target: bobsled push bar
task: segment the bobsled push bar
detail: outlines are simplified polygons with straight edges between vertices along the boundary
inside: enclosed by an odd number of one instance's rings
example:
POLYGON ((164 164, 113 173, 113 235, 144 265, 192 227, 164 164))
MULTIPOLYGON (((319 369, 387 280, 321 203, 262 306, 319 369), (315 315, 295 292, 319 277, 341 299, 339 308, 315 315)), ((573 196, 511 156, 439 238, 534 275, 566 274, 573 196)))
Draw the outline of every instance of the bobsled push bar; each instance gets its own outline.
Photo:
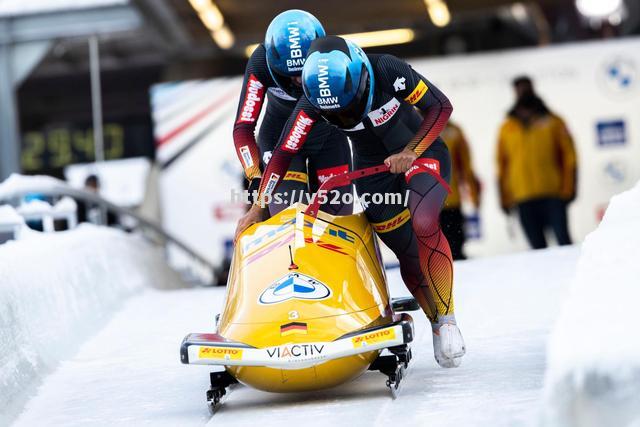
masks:
POLYGON ((393 322, 388 324, 350 333, 330 342, 289 343, 284 345, 262 348, 256 348, 243 343, 228 340, 218 334, 190 334, 186 336, 181 345, 181 363, 187 364, 234 366, 260 366, 284 369, 300 369, 312 366, 326 361, 355 355, 372 351, 399 346, 410 343, 413 339, 413 320, 407 313, 393 315, 393 322))
MULTIPOLYGON (((374 166, 336 175, 325 181, 320 187, 317 193, 323 191, 327 192, 335 188, 345 186, 350 184, 357 179, 389 171, 390 169, 388 165, 382 164, 380 165, 374 166)), ((445 189, 449 193, 451 193, 450 185, 436 172, 421 163, 414 162, 411 167, 418 167, 433 176, 445 189)), ((307 215, 316 218, 320 207, 320 198, 314 197, 312 203, 306 208, 305 215, 307 215)))

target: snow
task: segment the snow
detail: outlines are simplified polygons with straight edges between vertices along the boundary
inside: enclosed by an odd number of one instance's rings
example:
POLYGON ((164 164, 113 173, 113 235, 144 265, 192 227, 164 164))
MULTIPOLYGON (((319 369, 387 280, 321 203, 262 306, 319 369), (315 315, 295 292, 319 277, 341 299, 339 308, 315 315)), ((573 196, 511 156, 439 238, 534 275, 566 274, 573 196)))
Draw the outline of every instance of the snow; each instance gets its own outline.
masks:
MULTIPOLYGON (((224 296, 224 289, 216 288, 169 291, 148 290, 126 302, 107 325, 81 346, 77 354, 63 363, 43 384, 16 422, 16 426, 39 425, 44 419, 48 425, 131 425, 142 423, 158 426, 243 426, 259 424, 263 427, 287 425, 324 426, 364 425, 441 426, 491 426, 534 425, 539 416, 548 335, 574 271, 579 249, 570 247, 489 259, 456 263, 456 299, 458 320, 467 342, 468 352, 460 368, 453 370, 440 369, 433 360, 430 331, 422 313, 414 313, 417 335, 413 347, 414 359, 399 399, 391 400, 383 374, 368 372, 353 382, 327 391, 292 394, 270 394, 239 386, 228 395, 221 410, 211 418, 206 408, 204 392, 208 385, 208 367, 181 365, 179 361, 179 344, 186 333, 211 331, 224 296)), ((388 274, 394 296, 407 295, 396 268, 388 274)))
POLYGON ((24 224, 24 220, 12 206, 8 205, 0 205, 0 224, 20 225, 24 224))
POLYGON ((80 344, 98 330, 122 304, 125 299, 149 287, 167 288, 174 287, 178 279, 165 265, 160 252, 140 239, 116 230, 92 226, 87 224, 72 231, 49 234, 33 232, 24 240, 8 242, 0 246, 0 395, 0 425, 4 425, 17 414, 38 383, 62 361, 74 355, 80 344))
POLYGON ((637 304, 640 299, 640 264, 638 256, 640 252, 640 182, 635 188, 612 198, 601 225, 586 238, 570 293, 553 332, 548 355, 549 367, 546 377, 545 396, 547 407, 545 414, 545 425, 554 426, 600 425, 623 426, 640 425, 640 337, 638 330, 640 315, 637 304))
POLYGON ((18 174, 11 174, 6 180, 0 183, 0 200, 6 200, 28 192, 38 192, 34 189, 39 189, 40 191, 57 189, 61 186, 66 186, 65 182, 55 178, 47 176, 42 176, 38 175, 32 176, 26 176, 18 174))
POLYGON ((77 210, 77 203, 72 197, 65 196, 60 199, 53 207, 53 211, 61 213, 70 213, 68 212, 75 213, 77 210))

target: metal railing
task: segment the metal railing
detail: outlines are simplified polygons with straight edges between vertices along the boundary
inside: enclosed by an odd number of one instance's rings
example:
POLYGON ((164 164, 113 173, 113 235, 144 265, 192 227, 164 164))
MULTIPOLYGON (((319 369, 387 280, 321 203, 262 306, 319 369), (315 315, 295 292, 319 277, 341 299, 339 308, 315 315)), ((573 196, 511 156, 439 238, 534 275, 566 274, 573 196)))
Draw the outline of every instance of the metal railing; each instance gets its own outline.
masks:
POLYGON ((26 195, 36 194, 51 198, 62 197, 70 197, 77 201, 83 202, 87 206, 98 207, 102 211, 103 224, 106 224, 107 212, 112 213, 121 218, 129 218, 127 225, 129 229, 140 232, 143 237, 152 243, 164 247, 167 258, 169 250, 179 250, 189 261, 189 265, 172 265, 183 277, 188 282, 206 285, 215 285, 216 266, 197 253, 180 240, 165 230, 159 225, 146 219, 130 209, 116 205, 91 192, 72 188, 61 183, 57 184, 51 184, 44 186, 36 184, 31 185, 27 184, 21 185, 19 189, 0 195, 0 205, 7 204, 18 207, 26 195))

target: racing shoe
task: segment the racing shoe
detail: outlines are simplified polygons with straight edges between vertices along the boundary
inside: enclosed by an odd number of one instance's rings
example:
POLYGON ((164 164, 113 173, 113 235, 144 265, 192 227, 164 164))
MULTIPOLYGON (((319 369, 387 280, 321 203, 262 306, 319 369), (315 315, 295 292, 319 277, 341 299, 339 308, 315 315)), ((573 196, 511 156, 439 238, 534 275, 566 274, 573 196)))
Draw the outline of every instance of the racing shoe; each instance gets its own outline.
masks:
POLYGON ((454 368, 460 366, 461 360, 467 350, 460 330, 457 326, 453 315, 448 316, 443 316, 436 322, 432 324, 433 338, 434 356, 437 362, 441 367, 448 368, 454 368))

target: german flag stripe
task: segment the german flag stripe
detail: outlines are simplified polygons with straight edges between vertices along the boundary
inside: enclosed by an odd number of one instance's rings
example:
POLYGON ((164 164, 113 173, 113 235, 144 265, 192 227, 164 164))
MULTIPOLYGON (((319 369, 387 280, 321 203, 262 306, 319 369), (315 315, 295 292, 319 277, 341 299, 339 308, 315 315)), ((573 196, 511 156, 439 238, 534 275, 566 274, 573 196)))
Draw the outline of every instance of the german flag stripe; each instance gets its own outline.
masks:
POLYGON ((308 328, 306 323, 298 322, 294 322, 283 325, 281 325, 280 330, 281 334, 300 333, 304 333, 306 334, 308 328))

